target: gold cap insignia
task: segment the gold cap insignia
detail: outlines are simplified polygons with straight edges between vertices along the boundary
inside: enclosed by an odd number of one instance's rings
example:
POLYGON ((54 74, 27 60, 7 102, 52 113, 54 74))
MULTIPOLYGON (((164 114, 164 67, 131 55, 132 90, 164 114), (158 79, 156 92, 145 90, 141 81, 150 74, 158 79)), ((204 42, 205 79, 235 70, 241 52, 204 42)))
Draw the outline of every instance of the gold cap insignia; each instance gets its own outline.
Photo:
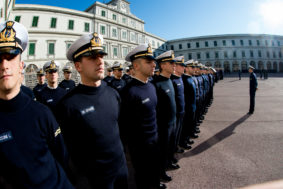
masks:
MULTIPOLYGON (((16 42, 15 37, 16 33, 14 29, 12 27, 14 23, 13 21, 9 21, 6 23, 6 27, 2 31, 0 34, 0 42, 16 42)), ((16 46, 15 44, 14 46, 16 46)))
POLYGON ((95 33, 97 32, 93 33, 93 38, 91 40, 91 46, 94 47, 101 47, 102 45, 101 39, 99 38, 97 33, 95 33))
POLYGON ((56 69, 56 65, 54 61, 55 60, 52 60, 50 66, 49 65, 50 68, 48 69, 56 69))

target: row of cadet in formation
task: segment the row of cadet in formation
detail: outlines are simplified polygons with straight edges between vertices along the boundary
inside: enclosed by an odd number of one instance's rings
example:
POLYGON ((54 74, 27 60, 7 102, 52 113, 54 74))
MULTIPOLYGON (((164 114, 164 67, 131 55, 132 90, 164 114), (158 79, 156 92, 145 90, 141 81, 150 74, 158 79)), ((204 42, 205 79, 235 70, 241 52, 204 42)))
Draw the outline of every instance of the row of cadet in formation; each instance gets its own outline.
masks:
POLYGON ((190 149, 194 139, 198 137, 199 126, 213 99, 213 85, 217 82, 216 69, 208 68, 197 62, 192 60, 185 62, 183 57, 174 57, 174 51, 168 51, 154 58, 150 44, 139 45, 127 55, 126 60, 132 63, 127 74, 122 75, 122 66, 118 63, 108 70, 108 76, 104 78, 104 64, 103 57, 108 54, 103 51, 103 36, 93 33, 84 35, 74 42, 67 53, 67 58, 74 63, 76 69, 81 77, 81 82, 77 87, 70 80, 71 67, 64 67, 65 80, 60 84, 65 90, 58 86, 58 65, 55 60, 47 62, 37 74, 39 83, 33 90, 35 98, 21 85, 22 80, 21 75, 23 64, 20 57, 25 48, 28 41, 28 34, 23 25, 12 21, 8 21, 0 24, 0 118, 1 122, 0 131, 0 188, 79 188, 124 189, 128 188, 128 171, 125 153, 129 154, 134 169, 136 186, 140 189, 155 188, 167 188, 165 183, 173 180, 165 171, 179 168, 178 161, 175 157, 175 153, 182 153, 186 150, 190 149), (110 77, 113 69, 114 77, 110 77), (44 83, 46 73, 47 84, 44 83))

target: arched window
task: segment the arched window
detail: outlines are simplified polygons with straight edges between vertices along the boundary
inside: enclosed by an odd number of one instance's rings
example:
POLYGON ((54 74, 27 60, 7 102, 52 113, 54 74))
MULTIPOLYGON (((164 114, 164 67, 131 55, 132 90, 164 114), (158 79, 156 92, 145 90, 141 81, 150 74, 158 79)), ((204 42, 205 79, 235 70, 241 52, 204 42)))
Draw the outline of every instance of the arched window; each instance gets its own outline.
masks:
POLYGON ((247 63, 248 62, 244 61, 242 63, 241 61, 241 66, 242 72, 247 72, 247 63))
POLYGON ((239 69, 239 65, 237 61, 234 61, 232 65, 232 70, 233 72, 237 72, 239 69))
POLYGON ((36 76, 38 68, 35 64, 30 64, 30 66, 29 64, 25 70, 24 78, 25 80, 25 84, 27 87, 34 88, 37 83, 37 74, 36 76))
POLYGON ((230 72, 230 63, 227 61, 225 61, 224 64, 224 72, 230 72))
POLYGON ((260 70, 264 69, 264 65, 263 62, 259 61, 258 64, 258 69, 260 70))

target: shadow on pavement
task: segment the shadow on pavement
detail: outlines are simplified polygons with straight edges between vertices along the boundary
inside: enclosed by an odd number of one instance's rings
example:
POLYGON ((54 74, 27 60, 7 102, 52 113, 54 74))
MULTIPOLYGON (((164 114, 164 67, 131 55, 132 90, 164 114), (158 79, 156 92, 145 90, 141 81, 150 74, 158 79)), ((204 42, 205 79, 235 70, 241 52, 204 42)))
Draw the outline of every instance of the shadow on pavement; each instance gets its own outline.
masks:
POLYGON ((197 146, 190 151, 187 152, 180 158, 193 156, 201 153, 205 151, 214 145, 228 137, 232 135, 235 128, 251 116, 248 114, 246 114, 226 128, 222 130, 213 136, 197 146))
POLYGON ((231 82, 241 81, 238 79, 234 80, 228 81, 231 82))

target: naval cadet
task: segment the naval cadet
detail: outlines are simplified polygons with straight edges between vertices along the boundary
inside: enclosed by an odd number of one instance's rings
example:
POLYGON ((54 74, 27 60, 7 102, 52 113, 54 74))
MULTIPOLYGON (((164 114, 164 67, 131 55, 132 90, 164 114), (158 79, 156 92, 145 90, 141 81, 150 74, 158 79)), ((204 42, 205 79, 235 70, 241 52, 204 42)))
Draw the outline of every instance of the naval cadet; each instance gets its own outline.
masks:
POLYGON ((81 77, 81 83, 64 97, 60 102, 57 107, 58 112, 56 114, 59 123, 62 129, 62 132, 73 163, 78 185, 77 188, 86 188, 86 185, 80 185, 81 181, 87 181, 84 183, 92 188, 105 189, 124 189, 128 188, 127 178, 128 172, 122 143, 120 139, 118 121, 120 106, 120 97, 116 90, 107 85, 103 80, 104 74, 104 56, 108 54, 103 51, 103 37, 95 33, 89 33, 82 36, 72 44, 67 53, 67 58, 74 63, 76 69, 81 77))
POLYGON ((122 78, 126 83, 127 84, 131 81, 132 77, 131 74, 132 66, 128 66, 130 67, 126 67, 126 71, 123 75, 122 78))
POLYGON ((254 72, 254 67, 250 66, 249 65, 249 70, 248 70, 250 74, 250 106, 248 114, 250 114, 250 115, 254 113, 255 101, 256 90, 257 92, 258 88, 257 89, 258 84, 256 74, 254 72))
POLYGON ((55 107, 59 101, 67 92, 67 91, 62 88, 58 86, 58 78, 59 62, 52 60, 53 61, 49 61, 44 64, 43 68, 46 73, 47 83, 47 87, 43 88, 41 92, 38 93, 38 97, 37 101, 38 101, 46 105, 54 112, 55 107))
POLYGON ((72 67, 68 65, 64 66, 63 70, 62 68, 64 75, 64 80, 59 83, 59 87, 60 87, 66 90, 67 92, 73 89, 73 87, 74 89, 76 85, 75 82, 71 79, 72 71, 72 67))
POLYGON ((110 84, 114 77, 113 76, 113 71, 111 67, 110 67, 105 70, 107 70, 107 74, 105 78, 103 80, 108 84, 110 84))
POLYGON ((171 161, 174 154, 174 133, 176 125, 176 110, 175 93, 172 81, 170 80, 171 74, 174 74, 175 67, 174 52, 171 50, 163 53, 156 58, 158 64, 161 72, 159 76, 158 76, 152 81, 156 88, 158 101, 157 108, 157 119, 159 139, 161 155, 160 161, 161 163, 161 179, 167 181, 173 180, 167 175, 166 170, 168 168, 173 169, 177 169, 179 168, 178 164, 175 164, 171 161))
POLYGON ((36 99, 38 99, 38 93, 42 91, 42 89, 46 87, 48 85, 45 82, 45 74, 42 68, 40 68, 37 72, 37 79, 38 81, 37 85, 33 88, 33 92, 35 96, 36 99))
POLYGON ((51 111, 45 106, 33 100, 20 90, 21 74, 23 67, 23 61, 21 61, 21 54, 26 48, 28 40, 28 34, 26 28, 17 22, 9 21, 0 24, 0 103, 0 118, 1 122, 0 127, 0 189, 34 188, 43 189, 51 188, 58 189, 72 189, 73 187, 68 179, 64 170, 67 160, 66 151, 60 129, 51 111))
POLYGON ((196 128, 195 114, 196 112, 196 88, 197 90, 196 84, 193 78, 194 70, 194 64, 193 60, 188 60, 190 61, 185 62, 186 67, 185 69, 185 73, 182 78, 184 83, 184 87, 185 105, 185 112, 183 126, 182 134, 181 135, 180 146, 186 149, 191 149, 191 148, 190 144, 194 143, 189 139, 195 134, 196 128))
POLYGON ((126 81, 122 79, 123 69, 123 67, 121 63, 117 62, 115 62, 112 67, 114 76, 113 80, 112 80, 110 85, 120 93, 122 90, 126 85, 126 81))
MULTIPOLYGON (((172 80, 175 92, 176 110, 177 110, 176 117, 176 128, 174 132, 175 142, 175 147, 174 145, 175 151, 175 152, 182 153, 184 152, 184 150, 178 147, 180 139, 181 129, 182 131, 183 119, 185 111, 185 105, 184 88, 184 84, 182 78, 182 76, 184 73, 185 66, 184 61, 184 56, 180 56, 175 58, 176 63, 176 67, 174 72, 171 76, 171 80, 172 80)), ((175 163, 177 163, 177 161, 174 156, 171 160, 175 163)))
POLYGON ((156 118, 156 114, 157 98, 156 91, 152 83, 147 80, 154 74, 155 62, 150 44, 145 44, 137 47, 130 52, 126 57, 126 61, 131 61, 132 63, 135 74, 132 79, 122 91, 121 125, 120 126, 124 132, 135 171, 136 184, 138 189, 162 188, 166 188, 165 184, 160 184, 159 177, 160 166, 159 161, 159 153, 158 138, 156 118))

